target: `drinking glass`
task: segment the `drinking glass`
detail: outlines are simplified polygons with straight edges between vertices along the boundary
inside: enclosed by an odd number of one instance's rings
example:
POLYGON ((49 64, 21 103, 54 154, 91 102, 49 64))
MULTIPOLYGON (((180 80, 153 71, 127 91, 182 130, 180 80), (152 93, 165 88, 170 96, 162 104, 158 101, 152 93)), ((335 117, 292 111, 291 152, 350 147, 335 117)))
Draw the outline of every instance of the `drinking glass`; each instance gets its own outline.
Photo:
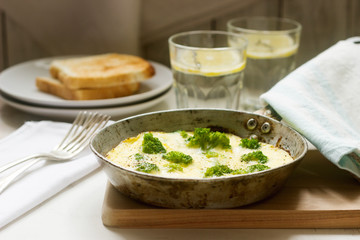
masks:
POLYGON ((246 52, 247 40, 238 34, 222 31, 207 31, 194 31, 179 33, 174 35, 169 38, 169 45, 171 66, 173 74, 177 108, 215 108, 240 109, 240 99, 243 82, 246 59, 246 52))
POLYGON ((259 98, 261 94, 267 91, 290 72, 295 68, 295 58, 299 47, 301 28, 301 24, 293 20, 283 18, 267 17, 244 17, 233 19, 227 22, 227 27, 229 32, 240 34, 247 38, 248 42, 247 55, 247 64, 245 72, 244 85, 244 89, 241 102, 243 110, 253 111, 262 108, 259 98))

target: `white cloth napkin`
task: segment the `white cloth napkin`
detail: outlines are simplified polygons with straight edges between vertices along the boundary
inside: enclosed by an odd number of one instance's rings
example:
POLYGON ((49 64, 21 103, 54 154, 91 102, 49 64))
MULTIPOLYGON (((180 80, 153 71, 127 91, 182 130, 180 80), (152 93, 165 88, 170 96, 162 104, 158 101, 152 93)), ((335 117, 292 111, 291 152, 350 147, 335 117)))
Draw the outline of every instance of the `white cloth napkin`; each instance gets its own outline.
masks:
MULTIPOLYGON (((43 161, 36 164, 23 175, 0 194, 0 228, 4 226, 50 197, 54 195, 67 186, 83 177, 99 167, 99 164, 94 156, 88 148, 72 161, 61 162, 43 161)), ((55 147, 62 140, 66 133, 70 128, 71 124, 59 122, 43 121, 38 122, 27 122, 21 127, 10 135, 0 140, 0 166, 14 160, 39 152, 44 152, 49 151, 55 147)), ((0 174, 0 179, 5 176, 7 172, 0 174)))
POLYGON ((360 44, 354 43, 360 41, 360 37, 356 37, 341 41, 298 68, 283 79, 271 89, 260 97, 267 103, 282 117, 285 122, 298 131, 304 136, 325 156, 340 168, 347 170, 359 177, 360 177, 360 62, 360 44))

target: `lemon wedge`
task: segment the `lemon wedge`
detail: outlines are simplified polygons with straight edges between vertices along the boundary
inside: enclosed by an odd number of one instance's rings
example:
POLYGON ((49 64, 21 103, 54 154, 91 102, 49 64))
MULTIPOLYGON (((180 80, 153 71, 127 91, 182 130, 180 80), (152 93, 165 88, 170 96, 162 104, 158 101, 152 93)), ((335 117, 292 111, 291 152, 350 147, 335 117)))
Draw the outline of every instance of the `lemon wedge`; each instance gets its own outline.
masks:
POLYGON ((246 37, 249 41, 247 51, 247 57, 255 59, 262 59, 279 58, 288 57, 296 53, 298 48, 298 44, 295 44, 294 39, 287 35, 266 35, 266 36, 259 34, 247 34, 246 37))
POLYGON ((176 60, 172 60, 171 64, 174 69, 182 72, 202 75, 207 76, 217 76, 229 74, 234 73, 241 71, 245 68, 245 58, 242 54, 235 50, 222 51, 218 50, 212 50, 202 50, 194 51, 186 50, 178 51, 177 54, 176 60))

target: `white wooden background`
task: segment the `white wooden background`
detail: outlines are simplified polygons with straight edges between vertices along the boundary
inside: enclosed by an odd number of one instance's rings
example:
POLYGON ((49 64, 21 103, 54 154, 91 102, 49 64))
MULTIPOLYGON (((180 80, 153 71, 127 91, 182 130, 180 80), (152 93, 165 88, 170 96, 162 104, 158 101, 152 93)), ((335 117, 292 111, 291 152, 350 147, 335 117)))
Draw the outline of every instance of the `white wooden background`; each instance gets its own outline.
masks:
POLYGON ((225 24, 230 18, 244 16, 278 16, 290 18, 298 21, 303 25, 303 29, 297 63, 301 64, 315 56, 338 41, 353 36, 360 36, 360 0, 206 0, 74 0, 0 0, 0 70, 21 62, 33 59, 52 56, 80 54, 93 54, 114 52, 134 54, 169 65, 168 48, 167 38, 174 33, 188 30, 215 29, 226 30, 225 24))

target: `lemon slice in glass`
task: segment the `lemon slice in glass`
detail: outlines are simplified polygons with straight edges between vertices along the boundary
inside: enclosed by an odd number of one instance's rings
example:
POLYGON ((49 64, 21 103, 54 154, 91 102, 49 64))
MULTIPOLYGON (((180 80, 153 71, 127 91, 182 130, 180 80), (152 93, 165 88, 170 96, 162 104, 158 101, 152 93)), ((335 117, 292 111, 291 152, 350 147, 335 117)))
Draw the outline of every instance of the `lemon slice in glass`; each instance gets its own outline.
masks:
POLYGON ((298 45, 294 43, 294 39, 287 35, 266 35, 266 36, 259 34, 247 34, 246 37, 249 41, 247 51, 247 57, 255 59, 260 59, 279 58, 288 57, 296 53, 298 48, 298 45))
POLYGON ((212 50, 184 50, 178 51, 177 59, 172 61, 172 66, 175 70, 187 73, 197 74, 207 76, 217 76, 229 74, 234 73, 241 71, 245 68, 245 57, 239 51, 235 50, 212 50))

